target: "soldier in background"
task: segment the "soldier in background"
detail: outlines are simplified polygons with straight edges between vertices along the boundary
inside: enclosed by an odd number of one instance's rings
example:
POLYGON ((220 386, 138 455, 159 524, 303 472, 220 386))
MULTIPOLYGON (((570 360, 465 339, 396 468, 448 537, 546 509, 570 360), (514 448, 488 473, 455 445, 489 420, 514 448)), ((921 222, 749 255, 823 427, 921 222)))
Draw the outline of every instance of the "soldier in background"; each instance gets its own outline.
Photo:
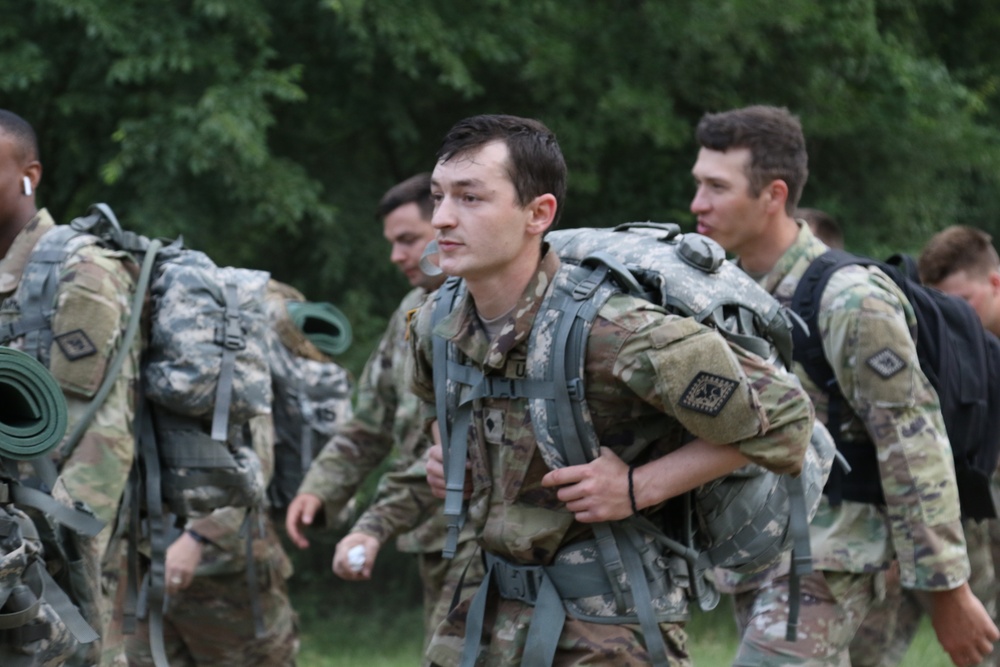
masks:
MULTIPOLYGON (((986 330, 995 335, 1000 335, 1000 261, 989 234, 972 227, 955 225, 938 232, 926 244, 918 260, 920 279, 924 284, 964 299, 973 307, 986 330)), ((898 581, 889 580, 885 601, 869 614, 851 647, 852 664, 856 667, 893 667, 902 661, 916 634, 921 618, 929 608, 929 601, 923 593, 899 589, 898 581), (895 623, 887 623, 886 615, 898 612, 895 623)), ((1000 556, 1000 530, 997 519, 980 521, 970 520, 963 521, 970 563, 969 585, 994 620, 998 622, 998 595, 1000 591, 994 570, 1000 556)), ((998 661, 994 652, 979 665, 995 665, 998 661)))
POLYGON ((417 401, 408 387, 406 325, 410 314, 444 279, 425 275, 418 264, 427 244, 432 238, 429 174, 423 172, 400 183, 386 192, 376 210, 391 248, 390 259, 407 278, 413 288, 403 299, 361 375, 353 418, 340 429, 314 461, 287 513, 286 528, 293 542, 302 549, 309 545, 302 528, 312 525, 322 516, 328 524, 334 521, 367 476, 395 451, 393 469, 384 475, 372 503, 337 546, 333 564, 335 574, 349 580, 369 580, 380 547, 395 536, 400 551, 416 554, 424 592, 424 619, 427 638, 448 612, 457 587, 474 588, 482 578, 482 564, 474 555, 475 543, 471 526, 466 530, 454 560, 441 558, 445 529, 441 502, 430 493, 423 461, 429 442, 423 432, 417 401), (348 555, 355 546, 364 549, 363 565, 351 567, 348 555))
MULTIPOLYGON (((114 385, 71 454, 61 456, 59 447, 52 451, 59 475, 51 494, 60 502, 72 506, 75 501, 85 502, 106 525, 94 539, 78 538, 84 589, 76 591, 82 612, 102 638, 86 648, 87 654, 75 656, 67 665, 124 665, 125 661, 121 637, 113 630, 112 613, 118 574, 113 567, 102 574, 102 561, 109 546, 118 510, 134 456, 135 389, 139 373, 140 344, 136 343, 129 352, 114 385)), ((15 334, 0 343, 30 352, 49 368, 65 395, 69 410, 69 434, 102 384, 110 362, 118 352, 131 310, 130 305, 138 268, 125 254, 88 244, 63 259, 51 322, 51 340, 32 349, 33 332, 27 336, 15 334)), ((25 289, 24 271, 38 241, 56 224, 46 209, 37 210, 36 193, 43 175, 36 135, 27 121, 9 110, 0 110, 0 317, 0 326, 20 320, 21 290, 25 289)))
MULTIPOLYGON (((167 607, 163 616, 163 636, 167 659, 171 667, 294 667, 299 645, 297 618, 288 595, 286 581, 292 574, 292 565, 267 513, 257 508, 248 517, 246 508, 226 507, 199 519, 188 519, 183 530, 172 542, 166 554, 167 607), (247 562, 247 539, 251 539, 252 563, 247 562)), ((271 415, 252 417, 248 426, 253 447, 260 460, 265 480, 273 473, 275 435, 271 415)), ((136 632, 125 637, 129 667, 154 667, 148 620, 140 620, 136 632)))
MULTIPOLYGON (((877 270, 851 265, 833 274, 818 307, 823 350, 834 372, 845 403, 840 435, 847 441, 871 442, 877 454, 885 505, 849 500, 833 505, 825 494, 810 527, 814 572, 802 578, 801 635, 796 643, 785 640, 789 594, 788 565, 767 577, 725 582, 736 595, 736 612, 743 640, 735 665, 846 665, 851 640, 867 613, 885 591, 885 572, 896 559, 904 588, 926 591, 933 603, 931 617, 939 642, 957 666, 972 665, 988 654, 1000 633, 968 586, 969 568, 951 453, 935 393, 921 370, 910 330, 915 320, 910 306, 893 281, 877 270)), ((703 116, 696 131, 701 149, 692 171, 698 188, 690 207, 697 218, 697 231, 710 237, 737 256, 740 266, 786 306, 806 268, 828 248, 792 216, 808 175, 805 141, 799 121, 783 108, 756 106, 703 116)), ((796 371, 816 405, 818 418, 827 423, 830 398, 796 363, 796 371)))

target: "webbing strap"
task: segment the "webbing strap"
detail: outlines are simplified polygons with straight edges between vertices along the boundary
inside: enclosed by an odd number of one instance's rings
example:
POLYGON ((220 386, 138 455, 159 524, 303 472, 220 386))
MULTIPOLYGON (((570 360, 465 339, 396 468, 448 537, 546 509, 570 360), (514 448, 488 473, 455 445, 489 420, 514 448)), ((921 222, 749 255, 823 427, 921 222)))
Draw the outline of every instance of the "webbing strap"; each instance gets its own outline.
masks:
POLYGON ((247 513, 241 528, 241 534, 245 533, 246 578, 251 605, 255 635, 256 639, 262 639, 266 636, 260 592, 260 586, 257 574, 256 562, 253 555, 254 519, 257 519, 258 534, 262 539, 264 535, 263 519, 258 515, 258 511, 255 507, 247 513))
POLYGON ((14 484, 12 490, 15 503, 22 506, 33 507, 50 516, 58 523, 71 529, 77 533, 89 537, 94 537, 104 528, 105 523, 93 515, 80 509, 67 506, 56 500, 48 493, 20 484, 14 484))
POLYGON ((243 349, 246 344, 244 334, 240 323, 239 302, 237 287, 234 283, 227 283, 224 290, 225 302, 223 327, 221 344, 223 349, 221 367, 216 392, 211 431, 212 439, 221 442, 226 442, 228 431, 228 421, 233 389, 237 351, 243 349))
POLYGON ((786 629, 786 641, 796 641, 800 607, 800 578, 813 571, 804 485, 801 475, 797 477, 785 476, 789 497, 789 530, 792 537, 791 566, 789 572, 789 614, 786 629))
POLYGON ((88 644, 99 639, 99 634, 92 628, 66 593, 61 589, 48 572, 40 563, 34 562, 29 573, 33 576, 37 575, 41 581, 43 589, 42 597, 47 601, 79 643, 88 644))
POLYGON ((146 494, 147 518, 150 546, 150 557, 147 592, 148 598, 148 620, 150 649, 155 667, 169 667, 164 640, 163 616, 165 603, 165 560, 168 537, 167 518, 164 512, 161 488, 162 479, 150 405, 144 400, 140 400, 139 405, 142 412, 141 418, 139 443, 142 451, 143 464, 146 470, 146 494))
MULTIPOLYGON (((468 429, 471 424, 471 405, 457 412, 454 425, 448 426, 448 341, 441 336, 432 335, 436 413, 442 449, 446 484, 445 499, 443 511, 447 526, 442 556, 447 559, 453 558, 457 550, 459 534, 465 523, 464 500, 465 465, 467 450, 468 429)), ((440 321, 452 310, 459 284, 458 280, 450 279, 437 291, 433 317, 434 324, 440 321)))

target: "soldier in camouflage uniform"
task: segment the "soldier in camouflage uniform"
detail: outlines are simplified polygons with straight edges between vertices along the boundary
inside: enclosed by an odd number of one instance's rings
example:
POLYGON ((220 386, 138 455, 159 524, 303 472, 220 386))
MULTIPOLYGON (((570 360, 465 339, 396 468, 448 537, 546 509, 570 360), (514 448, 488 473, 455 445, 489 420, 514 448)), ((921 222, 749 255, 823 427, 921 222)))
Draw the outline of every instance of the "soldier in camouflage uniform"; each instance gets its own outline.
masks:
POLYGON ((480 559, 474 559, 475 544, 471 525, 462 537, 460 551, 452 561, 441 558, 445 529, 441 502, 430 493, 423 461, 429 442, 422 430, 417 399, 410 393, 406 359, 409 353, 405 338, 407 317, 442 280, 423 274, 418 262, 434 231, 430 224, 429 174, 423 173, 404 181, 387 191, 377 209, 377 216, 383 220, 385 236, 392 246, 391 258, 415 288, 402 300, 361 376, 353 419, 343 426, 315 459, 287 513, 286 526, 290 537, 301 549, 309 546, 301 527, 312 524, 321 510, 327 522, 333 522, 370 472, 395 451, 394 467, 382 477, 374 500, 337 547, 333 567, 338 575, 349 580, 369 579, 379 548, 394 536, 401 551, 416 554, 424 592, 424 619, 427 638, 448 612, 457 586, 472 590, 483 577, 480 559), (366 557, 363 567, 356 571, 349 566, 347 554, 356 545, 364 546, 366 557))
MULTIPOLYGON (((724 576, 730 590, 736 590, 736 612, 743 639, 735 665, 849 665, 848 644, 870 608, 885 595, 885 573, 895 559, 899 565, 899 580, 904 588, 925 591, 932 602, 931 618, 939 640, 956 665, 973 665, 989 652, 999 633, 968 585, 969 570, 951 454, 935 393, 920 369, 910 331, 915 321, 909 304, 890 279, 876 269, 851 266, 834 273, 821 298, 819 321, 824 351, 851 412, 843 417, 843 436, 849 440, 870 439, 876 449, 886 505, 845 501, 835 506, 824 497, 810 528, 815 573, 804 578, 798 642, 784 640, 789 597, 787 567, 746 581, 724 576)), ((693 173, 698 188, 690 208, 697 217, 697 229, 739 257, 740 266, 787 306, 806 267, 827 249, 803 222, 791 217, 807 177, 807 157, 800 123, 783 108, 751 107, 702 117, 697 134, 701 147, 693 173)), ((797 366, 797 372, 815 404, 818 418, 827 422, 828 396, 797 366)))
MULTIPOLYGON (((82 610, 103 639, 88 648, 89 653, 67 664, 125 664, 120 638, 113 638, 111 617, 117 579, 111 570, 102 576, 101 561, 107 549, 133 457, 133 423, 140 350, 138 343, 130 352, 110 392, 75 449, 64 460, 54 454, 59 475, 52 496, 70 506, 75 501, 85 502, 107 526, 93 539, 81 539, 83 578, 86 582, 82 610)), ((129 315, 136 267, 125 254, 89 245, 64 258, 51 323, 53 341, 50 347, 39 352, 64 392, 69 409, 69 433, 80 418, 103 381, 110 360, 116 355, 129 315)), ((37 210, 34 196, 42 175, 35 134, 29 124, 12 112, 0 109, 0 326, 20 319, 19 296, 24 270, 38 240, 56 224, 46 209, 37 210)), ((6 343, 23 350, 24 337, 16 337, 6 343)))
MULTIPOLYGON (((977 313, 984 327, 995 335, 1000 335, 1000 260, 988 234, 968 226, 952 226, 934 235, 923 249, 918 262, 920 277, 923 283, 967 300, 977 313)), ((929 608, 929 601, 926 595, 899 588, 898 579, 889 578, 885 600, 869 613, 851 646, 851 659, 855 667, 891 667, 901 662, 917 631, 922 616, 929 608), (894 624, 885 621, 898 608, 898 616, 894 624)), ((997 623, 998 588, 995 573, 995 553, 1000 547, 1000 541, 991 541, 991 531, 996 534, 997 520, 964 520, 963 525, 967 541, 971 572, 968 584, 997 623)), ((995 652, 980 664, 993 665, 998 662, 995 652)))
MULTIPOLYGON (((622 519, 735 469, 750 460, 777 471, 798 472, 812 429, 812 408, 794 377, 727 343, 715 331, 624 294, 616 294, 601 309, 589 335, 585 363, 585 392, 598 437, 606 446, 592 463, 550 471, 530 422, 527 399, 488 397, 474 400, 469 439, 469 520, 483 527, 478 540, 492 567, 512 571, 524 566, 592 563, 596 556, 582 543, 595 535, 588 523, 622 519), (720 393, 699 395, 697 388, 713 376, 720 393), (684 446, 686 428, 699 439, 684 446)), ((491 377, 524 378, 528 343, 539 307, 562 264, 541 239, 558 216, 565 194, 566 166, 554 135, 538 121, 507 116, 478 116, 458 122, 444 139, 432 180, 440 268, 465 280, 467 293, 431 332, 433 300, 419 310, 410 329, 415 363, 414 389, 425 404, 427 420, 433 419, 434 384, 433 337, 442 335, 476 367, 491 377)), ((673 665, 690 665, 683 623, 687 611, 681 582, 669 577, 658 600, 676 611, 676 622, 660 622, 658 638, 644 637, 639 625, 618 617, 610 594, 563 600, 542 613, 532 600, 503 593, 487 579, 480 593, 487 596, 482 616, 464 600, 438 629, 426 654, 433 663, 450 666, 479 660, 490 665, 541 664, 536 650, 525 648, 537 623, 556 664, 646 664, 656 657, 673 665), (664 645, 654 656, 646 649, 647 639, 664 645), (599 621, 581 619, 581 614, 601 617, 599 621)), ((439 494, 445 493, 441 444, 436 444, 428 460, 429 481, 439 494)))
MULTIPOLYGON (((222 508, 202 518, 188 520, 183 531, 168 548, 166 558, 167 609, 164 615, 164 643, 170 667, 293 667, 299 646, 296 615, 288 597, 286 581, 292 574, 292 566, 266 513, 258 511, 251 515, 254 591, 249 583, 246 557, 247 539, 242 528, 247 517, 246 508, 222 508), (253 608, 259 604, 259 619, 253 608)), ((260 458, 265 477, 269 479, 273 469, 274 433, 271 416, 252 417, 249 426, 254 449, 260 458)), ((140 621, 136 632, 125 637, 129 664, 133 667, 153 667, 148 621, 140 621)))

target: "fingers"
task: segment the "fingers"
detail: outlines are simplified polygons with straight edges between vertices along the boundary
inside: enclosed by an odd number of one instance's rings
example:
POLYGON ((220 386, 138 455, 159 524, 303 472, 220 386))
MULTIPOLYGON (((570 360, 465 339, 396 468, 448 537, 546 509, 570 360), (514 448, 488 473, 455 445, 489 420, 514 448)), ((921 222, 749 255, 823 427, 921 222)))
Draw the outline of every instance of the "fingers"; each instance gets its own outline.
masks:
POLYGON ((377 539, 364 533, 351 533, 344 537, 337 545, 332 565, 333 571, 338 577, 347 580, 366 580, 370 579, 380 545, 377 539))
POLYGON ((300 549, 305 549, 309 547, 309 542, 301 528, 312 525, 316 514, 322 502, 319 498, 310 494, 299 494, 291 501, 286 514, 285 525, 286 531, 293 543, 300 549))

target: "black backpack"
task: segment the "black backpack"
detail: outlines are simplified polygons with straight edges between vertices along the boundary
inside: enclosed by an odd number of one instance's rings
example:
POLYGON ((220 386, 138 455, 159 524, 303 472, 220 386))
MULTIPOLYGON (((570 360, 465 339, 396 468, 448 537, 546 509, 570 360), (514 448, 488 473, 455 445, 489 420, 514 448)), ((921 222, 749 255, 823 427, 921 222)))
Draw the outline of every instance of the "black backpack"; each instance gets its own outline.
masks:
POLYGON ((825 491, 833 504, 845 499, 878 504, 885 504, 874 448, 870 442, 843 442, 840 437, 840 416, 845 408, 843 397, 824 355, 818 328, 818 314, 820 299, 830 277, 836 270, 850 265, 877 266, 896 283, 912 306, 917 320, 916 348, 921 368, 938 393, 946 430, 951 444, 963 517, 971 520, 998 517, 990 483, 1000 452, 1000 340, 985 330, 973 308, 963 300, 923 285, 919 282, 912 259, 898 254, 885 263, 839 250, 830 250, 813 261, 802 277, 792 300, 792 310, 801 315, 809 330, 795 329, 794 356, 814 383, 828 393, 830 401, 828 428, 851 467, 850 475, 835 465, 825 491))

